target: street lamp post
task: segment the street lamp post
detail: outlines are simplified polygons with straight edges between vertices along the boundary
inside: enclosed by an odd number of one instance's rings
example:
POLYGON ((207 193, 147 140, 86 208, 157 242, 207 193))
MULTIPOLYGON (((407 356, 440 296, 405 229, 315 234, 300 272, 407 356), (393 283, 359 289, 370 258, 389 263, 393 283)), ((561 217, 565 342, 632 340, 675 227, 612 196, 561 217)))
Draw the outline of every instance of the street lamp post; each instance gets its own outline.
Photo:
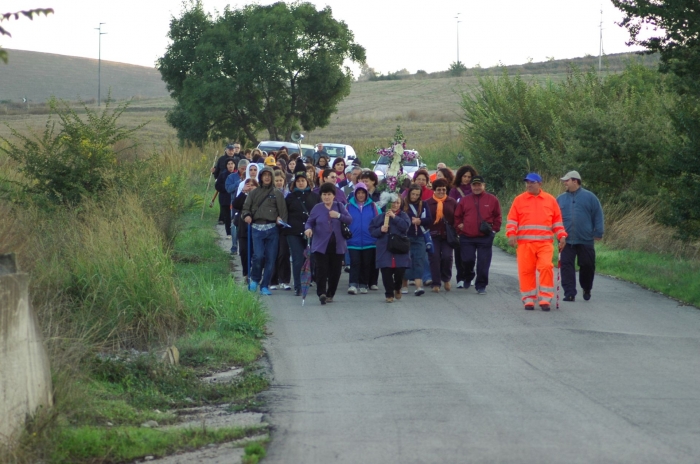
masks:
POLYGON ((455 19, 457 19, 457 65, 461 64, 460 63, 459 52, 459 23, 461 22, 459 19, 459 15, 462 13, 457 13, 457 16, 455 16, 455 19))
POLYGON ((101 31, 101 26, 107 23, 99 23, 99 27, 94 29, 98 31, 98 100, 97 98, 98 104, 98 108, 101 104, 101 35, 105 35, 107 33, 101 31))

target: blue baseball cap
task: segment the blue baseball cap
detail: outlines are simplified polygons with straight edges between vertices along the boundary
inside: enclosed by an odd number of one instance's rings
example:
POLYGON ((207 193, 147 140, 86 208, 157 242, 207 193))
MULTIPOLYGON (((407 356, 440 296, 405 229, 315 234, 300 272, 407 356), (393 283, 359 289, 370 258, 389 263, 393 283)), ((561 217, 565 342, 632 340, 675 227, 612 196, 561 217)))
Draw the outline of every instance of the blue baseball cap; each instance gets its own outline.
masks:
POLYGON ((540 175, 534 172, 531 172, 522 180, 527 181, 542 183, 542 179, 540 175))

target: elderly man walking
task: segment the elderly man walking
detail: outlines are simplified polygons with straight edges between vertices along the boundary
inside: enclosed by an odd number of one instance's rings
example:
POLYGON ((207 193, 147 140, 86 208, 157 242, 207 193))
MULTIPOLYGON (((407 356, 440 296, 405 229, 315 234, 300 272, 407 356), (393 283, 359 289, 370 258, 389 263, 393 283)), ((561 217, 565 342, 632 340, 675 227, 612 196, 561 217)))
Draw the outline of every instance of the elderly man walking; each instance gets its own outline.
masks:
POLYGON ((517 247, 517 258, 521 297, 525 310, 534 310, 536 300, 539 300, 539 305, 542 311, 549 311, 554 293, 553 270, 553 236, 557 236, 560 251, 565 246, 567 234, 564 227, 559 206, 555 198, 541 189, 542 177, 536 173, 530 173, 523 179, 526 183, 526 191, 515 198, 507 217, 506 234, 510 246, 517 247), (537 273, 539 273, 539 293, 537 289, 537 273))
POLYGON ((590 300, 595 270, 595 256, 594 241, 599 240, 603 237, 604 229, 604 219, 602 207, 597 197, 591 192, 581 187, 581 175, 576 171, 570 171, 561 179, 567 191, 557 196, 557 202, 561 210, 564 226, 568 235, 565 246, 561 251, 561 280, 564 291, 564 301, 574 302, 577 293, 575 264, 577 259, 580 270, 579 275, 579 282, 583 291, 583 297, 586 301, 590 300))

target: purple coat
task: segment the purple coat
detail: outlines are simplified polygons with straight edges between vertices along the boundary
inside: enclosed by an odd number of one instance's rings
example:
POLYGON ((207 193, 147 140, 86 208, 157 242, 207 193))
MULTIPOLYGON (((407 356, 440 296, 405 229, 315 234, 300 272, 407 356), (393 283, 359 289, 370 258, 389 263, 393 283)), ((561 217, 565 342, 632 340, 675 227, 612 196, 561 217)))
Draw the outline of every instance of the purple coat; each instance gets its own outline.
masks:
POLYGON ((370 222, 369 229, 371 235, 377 238, 376 247, 376 269, 384 268, 401 267, 407 268, 411 266, 410 253, 402 254, 393 254, 388 249, 389 235, 392 233, 406 236, 409 227, 411 222, 408 216, 405 212, 401 211, 397 216, 389 221, 389 233, 384 233, 380 230, 384 223, 385 214, 378 215, 370 222))
POLYGON ((341 222, 349 225, 352 221, 352 217, 341 203, 334 201, 330 210, 322 203, 318 203, 312 209, 306 223, 306 229, 311 229, 313 233, 311 247, 311 252, 316 252, 325 253, 330 240, 331 234, 335 234, 336 242, 336 254, 345 254, 347 250, 346 239, 342 236, 341 227, 341 222), (337 211, 341 214, 340 219, 330 218, 330 211, 337 211))

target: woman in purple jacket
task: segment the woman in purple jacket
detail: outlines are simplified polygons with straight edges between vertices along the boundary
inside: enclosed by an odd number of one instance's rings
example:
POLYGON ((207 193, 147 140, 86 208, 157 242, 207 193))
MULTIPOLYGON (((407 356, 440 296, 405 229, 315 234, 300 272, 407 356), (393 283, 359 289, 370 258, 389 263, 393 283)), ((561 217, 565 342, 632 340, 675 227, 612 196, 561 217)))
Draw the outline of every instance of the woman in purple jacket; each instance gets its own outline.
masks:
POLYGON ((317 288, 317 294, 322 305, 332 301, 337 289, 342 271, 342 263, 347 248, 346 241, 341 232, 341 223, 348 224, 352 223, 352 218, 343 205, 335 200, 336 188, 333 183, 324 183, 319 190, 322 202, 314 206, 306 222, 305 235, 309 238, 313 237, 311 248, 315 261, 315 272, 317 288))
POLYGON ((392 253, 388 248, 390 234, 397 234, 405 237, 410 226, 411 222, 407 214, 401 210, 402 204, 402 198, 397 194, 393 193, 386 213, 377 216, 371 221, 369 230, 371 235, 377 238, 376 247, 376 267, 381 270, 383 284, 385 288, 386 303, 393 303, 395 299, 401 299, 401 287, 406 268, 410 267, 411 263, 409 253, 401 254, 392 253))

